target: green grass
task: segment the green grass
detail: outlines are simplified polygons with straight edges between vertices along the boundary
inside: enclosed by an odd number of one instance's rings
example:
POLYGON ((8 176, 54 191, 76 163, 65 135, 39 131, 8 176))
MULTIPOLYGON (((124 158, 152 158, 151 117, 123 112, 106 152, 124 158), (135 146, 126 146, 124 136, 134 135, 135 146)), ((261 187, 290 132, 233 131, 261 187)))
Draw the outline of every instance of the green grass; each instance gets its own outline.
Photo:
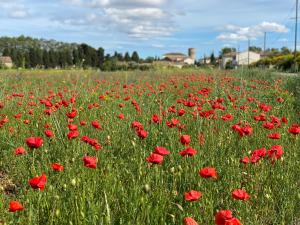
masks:
MULTIPOLYGON (((299 137, 288 132, 290 125, 299 122, 295 105, 297 100, 294 89, 286 89, 295 84, 287 79, 265 74, 261 71, 225 72, 221 71, 169 70, 138 72, 103 73, 95 71, 7 71, 0 72, 0 101, 5 105, 0 114, 8 117, 10 121, 0 129, 0 170, 5 176, 6 181, 0 176, 0 185, 5 189, 10 180, 17 188, 13 191, 0 193, 0 224, 61 224, 85 225, 89 224, 158 225, 182 224, 183 218, 191 216, 201 224, 213 224, 216 211, 229 208, 244 225, 286 225, 299 223, 300 215, 300 166, 300 144, 299 137), (216 110, 217 120, 203 118, 198 115, 194 118, 191 113, 198 108, 190 108, 177 103, 177 99, 187 99, 190 93, 199 97, 199 101, 223 98, 226 111, 216 110), (249 156, 249 152, 262 147, 269 148, 274 145, 282 145, 284 149, 284 156, 273 165, 266 157, 256 164, 243 165, 238 161, 244 156, 249 156), (252 117, 259 114, 260 110, 255 102, 248 102, 247 97, 255 97, 259 102, 274 106, 270 112, 266 112, 266 116, 288 117, 289 123, 270 131, 262 128, 262 122, 256 122, 252 117), (51 96, 53 105, 61 100, 57 95, 60 91, 66 101, 76 94, 76 103, 66 108, 62 106, 50 116, 44 114, 45 107, 39 103, 39 99, 51 96), (151 165, 145 160, 156 146, 164 146, 172 152, 169 156, 165 156, 162 165, 151 165), (73 123, 79 126, 80 136, 73 140, 67 140, 68 122, 66 115, 73 107, 77 108, 78 114, 73 123), (191 135, 191 146, 199 151, 197 155, 187 158, 180 157, 179 152, 184 149, 179 140, 181 134, 191 135), (230 128, 239 121, 248 121, 254 129, 253 135, 242 138, 230 128), (44 191, 33 190, 28 183, 29 179, 44 172, 47 176, 48 180, 44 191), (208 166, 216 167, 219 176, 217 180, 201 178, 198 174, 199 169, 208 166), (41 136, 44 140, 44 146, 33 151, 26 146, 25 139, 31 136, 41 136), (133 121, 141 122, 150 135, 141 141, 130 126, 133 121), (231 196, 231 192, 238 188, 244 188, 251 196, 250 201, 236 201, 231 196), (97 169, 93 170, 83 166, 82 157, 87 154, 98 157, 97 169), (97 139, 104 148, 97 152, 90 146, 79 140, 84 135, 97 139), (203 197, 195 202, 184 201, 184 192, 195 190, 202 192, 203 197), (8 212, 9 200, 19 200, 23 205, 25 210, 15 213, 8 212), (186 129, 169 128, 165 123, 176 117, 186 129), (239 107, 245 104, 249 109, 245 111, 233 108, 227 97, 228 93, 237 98, 235 104, 239 107), (179 109, 183 108, 188 112, 180 118, 177 114, 168 113, 168 108, 174 105, 179 109), (50 124, 56 138, 50 139, 44 136, 44 123, 50 124), (153 114, 160 114, 166 112, 161 124, 150 123, 153 114), (136 112, 131 102, 122 100, 128 95, 140 105, 142 113, 136 112), (60 163, 65 167, 65 171, 60 173, 52 170, 51 165, 54 161, 60 163), (20 156, 14 156, 14 148, 24 146, 28 154, 20 156), (196 93, 204 87, 212 89, 211 94, 206 98, 196 93), (266 136, 273 132, 280 132, 281 140, 271 140, 266 136), (228 113, 235 115, 234 120, 225 122, 219 117, 228 113), (89 124, 96 119, 101 123, 103 130, 96 130, 89 124), (199 133, 204 133, 205 143, 201 144, 198 140, 199 133), (89 104, 99 103, 99 108, 88 109, 89 104), (25 97, 10 97, 14 93, 24 93, 25 97), (78 124, 81 119, 87 121, 88 125, 83 127, 78 124), (99 100, 100 95, 109 95, 104 102, 99 100), (28 107, 28 101, 37 103, 37 107, 28 107), (124 113, 125 120, 118 120, 119 113, 124 113), (124 92, 123 84, 132 85, 128 90, 124 92), (18 113, 22 113, 22 118, 18 120, 13 117, 18 113), (285 101, 280 104, 275 100, 281 96, 285 101), (34 109, 34 115, 28 115, 28 109, 34 109), (22 121, 26 119, 32 121, 27 126, 22 121), (124 108, 117 107, 122 103, 126 104, 124 108), (34 95, 35 99, 28 99, 29 95, 34 95)), ((210 104, 204 103, 203 110, 211 109, 210 104)))

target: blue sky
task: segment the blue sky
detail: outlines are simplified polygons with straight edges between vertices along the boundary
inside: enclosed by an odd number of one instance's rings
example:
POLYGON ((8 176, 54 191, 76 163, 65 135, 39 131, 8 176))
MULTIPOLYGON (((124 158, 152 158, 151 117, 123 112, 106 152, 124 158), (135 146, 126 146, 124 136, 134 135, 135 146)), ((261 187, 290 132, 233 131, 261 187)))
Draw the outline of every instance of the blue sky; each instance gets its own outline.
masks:
POLYGON ((263 47, 263 34, 267 31, 267 47, 279 47, 286 46, 293 49, 294 33, 294 24, 295 4, 296 0, 0 0, 0 36, 18 36, 22 34, 34 37, 70 42, 87 43, 95 47, 102 47, 109 53, 114 51, 123 52, 137 50, 142 57, 151 56, 160 56, 167 52, 181 52, 186 53, 189 47, 196 47, 198 58, 213 52, 217 55, 224 46, 238 47, 244 51, 249 37, 252 45, 263 47))

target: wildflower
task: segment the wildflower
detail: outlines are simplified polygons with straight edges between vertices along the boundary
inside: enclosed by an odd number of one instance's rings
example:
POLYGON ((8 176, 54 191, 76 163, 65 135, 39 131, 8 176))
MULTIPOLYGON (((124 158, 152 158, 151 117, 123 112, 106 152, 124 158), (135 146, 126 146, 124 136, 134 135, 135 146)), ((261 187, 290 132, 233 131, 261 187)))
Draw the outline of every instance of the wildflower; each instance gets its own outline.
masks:
POLYGON ((97 157, 87 156, 86 156, 83 158, 84 166, 88 168, 96 169, 97 165, 97 161, 98 161, 97 157))
POLYGON ((43 144, 43 139, 40 137, 30 137, 26 139, 26 143, 28 147, 33 149, 41 147, 43 144))
POLYGON ((44 190, 47 180, 47 178, 45 174, 42 174, 42 176, 37 176, 29 180, 29 182, 30 186, 34 189, 40 189, 42 191, 44 190))
POLYGON ((166 148, 162 147, 158 147, 160 146, 156 147, 153 153, 154 153, 164 156, 165 155, 169 155, 170 153, 166 148))
POLYGON ((192 190, 188 192, 185 192, 184 194, 185 200, 188 201, 195 201, 201 198, 202 197, 202 193, 197 191, 192 190))
POLYGON ((15 155, 21 155, 26 154, 26 150, 22 147, 19 147, 15 149, 15 155))
POLYGON ((64 167, 58 163, 54 163, 53 162, 52 167, 53 170, 61 172, 64 171, 64 167))
POLYGON ((162 163, 164 158, 162 157, 164 156, 154 153, 152 153, 147 159, 146 157, 146 161, 150 162, 148 163, 156 164, 160 164, 162 163))
POLYGON ((21 211, 25 208, 23 206, 20 202, 16 201, 10 201, 9 206, 9 212, 12 212, 21 211))
POLYGON ((191 141, 191 139, 189 135, 182 135, 180 138, 180 140, 181 144, 185 145, 189 145, 191 141))
POLYGON ((237 189, 232 192, 232 197, 237 200, 248 200, 250 199, 250 195, 245 191, 241 189, 237 189))
POLYGON ((183 156, 193 156, 197 154, 197 150, 194 149, 190 147, 188 147, 188 148, 180 152, 180 155, 183 156))
POLYGON ((217 172, 215 168, 211 167, 206 167, 204 168, 199 171, 199 175, 204 178, 212 178, 217 179, 217 172))

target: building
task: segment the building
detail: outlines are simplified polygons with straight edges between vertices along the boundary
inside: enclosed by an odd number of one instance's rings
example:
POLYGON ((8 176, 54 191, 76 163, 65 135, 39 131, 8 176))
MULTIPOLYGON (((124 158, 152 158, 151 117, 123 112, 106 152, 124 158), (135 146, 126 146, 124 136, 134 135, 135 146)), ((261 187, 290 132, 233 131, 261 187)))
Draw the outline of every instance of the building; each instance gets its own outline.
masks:
POLYGON ((261 55, 258 53, 250 51, 246 51, 242 52, 233 52, 226 54, 222 56, 222 68, 226 68, 228 65, 229 64, 234 67, 238 66, 249 65, 258 61, 261 59, 261 55))
POLYGON ((11 57, 7 56, 0 56, 0 66, 1 64, 8 68, 12 68, 13 67, 13 63, 11 57))
POLYGON ((164 54, 163 62, 164 61, 166 61, 175 64, 183 65, 185 64, 190 65, 194 65, 195 64, 196 56, 196 50, 194 48, 190 48, 189 50, 188 48, 188 55, 186 55, 182 53, 170 53, 164 54))

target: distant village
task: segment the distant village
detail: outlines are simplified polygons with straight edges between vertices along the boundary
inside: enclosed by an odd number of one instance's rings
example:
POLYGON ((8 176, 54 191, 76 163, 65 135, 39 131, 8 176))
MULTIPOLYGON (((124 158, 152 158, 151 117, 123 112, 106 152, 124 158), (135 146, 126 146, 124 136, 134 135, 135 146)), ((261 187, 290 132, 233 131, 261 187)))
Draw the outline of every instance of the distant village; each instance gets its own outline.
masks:
MULTIPOLYGON (((228 64, 234 67, 243 66, 249 65, 258 61, 266 55, 258 53, 251 51, 245 51, 243 52, 232 52, 225 54, 220 58, 216 58, 214 64, 220 65, 220 67, 225 69, 228 64)), ((181 53, 177 52, 172 52, 164 54, 162 59, 156 61, 156 64, 166 65, 181 68, 186 65, 193 65, 197 64, 196 57, 196 48, 188 48, 188 54, 181 53)), ((0 56, 0 64, 1 64, 8 68, 12 68, 14 64, 10 56, 0 56)), ((211 59, 212 58, 209 57, 200 59, 199 64, 202 65, 207 65, 211 64, 211 59)))
POLYGON ((34 39, 30 37, 21 36, 16 38, 0 37, 0 68, 31 69, 61 69, 92 68, 104 71, 133 70, 147 70, 158 67, 158 68, 175 67, 179 68, 192 67, 213 67, 223 69, 236 69, 243 66, 270 68, 285 71, 292 70, 294 65, 300 65, 300 52, 294 53, 289 49, 285 47, 278 49, 269 49, 263 50, 259 47, 249 46, 248 50, 242 51, 238 51, 234 48, 223 48, 217 56, 212 53, 209 57, 204 56, 197 60, 197 49, 191 47, 185 52, 171 52, 163 54, 161 57, 147 57, 146 59, 140 58, 137 51, 124 53, 114 52, 114 54, 105 53, 105 49, 100 47, 96 49, 84 43, 80 44, 58 42, 54 40, 34 39))

